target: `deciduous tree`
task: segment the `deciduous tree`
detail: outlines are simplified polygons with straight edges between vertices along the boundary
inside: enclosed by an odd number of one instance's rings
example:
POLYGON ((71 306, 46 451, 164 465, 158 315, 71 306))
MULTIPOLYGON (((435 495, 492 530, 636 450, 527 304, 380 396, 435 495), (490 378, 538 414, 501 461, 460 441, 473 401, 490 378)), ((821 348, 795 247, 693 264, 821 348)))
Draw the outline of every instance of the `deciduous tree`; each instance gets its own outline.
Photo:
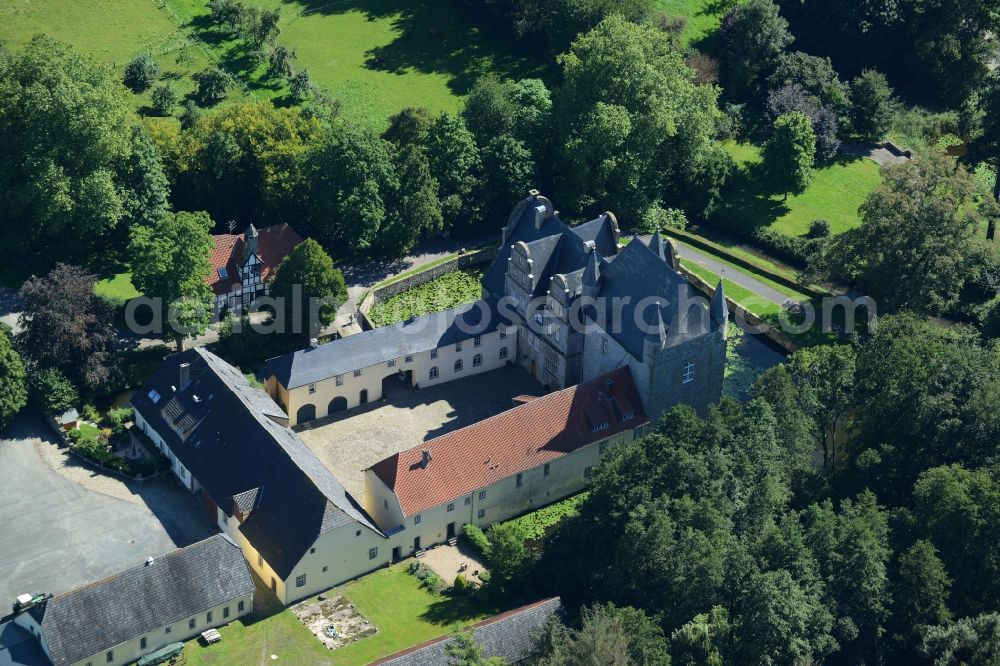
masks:
POLYGON ((800 112, 792 112, 779 117, 775 120, 772 134, 765 144, 762 153, 764 171, 772 192, 783 193, 786 200, 789 193, 801 195, 812 181, 816 147, 816 137, 808 118, 800 112))
POLYGON ((279 300, 278 311, 284 313, 284 333, 308 337, 315 337, 319 330, 332 322, 340 305, 347 299, 346 283, 340 271, 334 267, 332 259, 314 239, 306 239, 281 263, 270 289, 270 295, 279 300))

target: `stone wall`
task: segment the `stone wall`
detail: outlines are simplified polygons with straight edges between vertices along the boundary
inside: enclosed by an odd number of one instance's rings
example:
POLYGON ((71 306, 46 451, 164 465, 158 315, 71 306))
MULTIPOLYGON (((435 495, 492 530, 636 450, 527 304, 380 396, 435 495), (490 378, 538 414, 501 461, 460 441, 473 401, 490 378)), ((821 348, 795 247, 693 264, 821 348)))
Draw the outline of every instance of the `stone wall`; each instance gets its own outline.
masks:
POLYGON ((364 331, 375 328, 368 315, 372 307, 378 302, 392 297, 410 289, 435 279, 453 271, 491 262, 499 250, 495 247, 487 247, 474 251, 460 254, 442 263, 421 271, 416 272, 384 286, 377 286, 368 292, 358 305, 358 318, 364 331))

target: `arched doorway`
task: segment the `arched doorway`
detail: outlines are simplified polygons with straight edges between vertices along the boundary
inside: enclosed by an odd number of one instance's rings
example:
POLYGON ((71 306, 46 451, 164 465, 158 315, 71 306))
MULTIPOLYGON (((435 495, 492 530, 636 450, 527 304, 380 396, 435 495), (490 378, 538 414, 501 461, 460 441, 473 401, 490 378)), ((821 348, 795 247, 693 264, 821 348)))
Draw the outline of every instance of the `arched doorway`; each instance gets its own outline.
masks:
POLYGON ((298 409, 296 413, 296 423, 301 424, 308 421, 314 420, 316 417, 316 409, 314 404, 305 404, 298 409))
POLYGON ((347 401, 346 397, 338 396, 333 399, 329 404, 328 409, 328 414, 333 414, 337 412, 342 411, 347 409, 347 401))

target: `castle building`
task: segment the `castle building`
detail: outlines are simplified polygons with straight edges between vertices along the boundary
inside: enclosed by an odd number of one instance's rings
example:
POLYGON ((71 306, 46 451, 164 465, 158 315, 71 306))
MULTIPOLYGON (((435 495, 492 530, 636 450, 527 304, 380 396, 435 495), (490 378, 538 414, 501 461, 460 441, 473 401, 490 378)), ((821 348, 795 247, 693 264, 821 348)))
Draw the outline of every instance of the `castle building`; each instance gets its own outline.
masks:
POLYGON ((280 264, 303 240, 289 224, 272 225, 259 230, 251 223, 243 234, 225 234, 213 236, 213 247, 209 260, 211 271, 206 280, 215 294, 215 309, 220 312, 227 309, 235 311, 249 307, 255 299, 267 293, 268 279, 272 277, 280 264))

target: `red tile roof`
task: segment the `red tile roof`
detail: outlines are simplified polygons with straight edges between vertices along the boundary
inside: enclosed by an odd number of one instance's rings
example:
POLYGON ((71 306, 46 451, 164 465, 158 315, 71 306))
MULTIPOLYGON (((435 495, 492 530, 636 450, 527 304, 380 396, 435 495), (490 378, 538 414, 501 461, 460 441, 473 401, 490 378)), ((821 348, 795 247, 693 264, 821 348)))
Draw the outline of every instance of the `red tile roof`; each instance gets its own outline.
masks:
POLYGON ((584 447, 648 422, 628 368, 624 367, 585 383, 535 399, 495 416, 439 437, 378 462, 370 468, 398 497, 404 516, 413 515, 483 488, 499 480, 536 467, 584 447), (424 449, 430 452, 431 460, 425 468, 421 463, 424 449), (633 417, 622 420, 631 411, 633 417))
MULTIPOLYGON (((241 261, 245 245, 245 234, 213 235, 214 246, 210 256, 211 273, 206 280, 217 295, 226 293, 239 282, 236 262, 241 261), (218 268, 225 268, 228 274, 227 279, 220 278, 218 268)), ((272 276, 282 260, 292 252, 302 239, 290 225, 284 223, 258 229, 258 257, 263 262, 261 277, 265 280, 272 276)))

